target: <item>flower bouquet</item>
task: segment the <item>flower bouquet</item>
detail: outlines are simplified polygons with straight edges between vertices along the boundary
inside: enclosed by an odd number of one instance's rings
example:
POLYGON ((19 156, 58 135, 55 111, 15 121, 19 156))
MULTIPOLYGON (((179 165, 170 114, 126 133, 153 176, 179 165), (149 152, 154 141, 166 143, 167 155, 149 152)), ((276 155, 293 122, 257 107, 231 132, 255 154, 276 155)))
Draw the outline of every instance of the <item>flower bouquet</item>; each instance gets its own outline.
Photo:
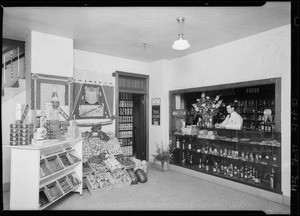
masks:
POLYGON ((205 95, 205 93, 202 93, 200 99, 197 99, 197 103, 193 103, 192 106, 193 106, 192 110, 194 114, 194 118, 197 118, 195 117, 199 116, 199 121, 206 119, 210 119, 209 124, 210 125, 201 125, 204 126, 212 126, 212 117, 216 115, 218 115, 217 114, 222 103, 222 100, 218 99, 220 98, 220 95, 217 95, 214 100, 210 99, 210 97, 205 95))

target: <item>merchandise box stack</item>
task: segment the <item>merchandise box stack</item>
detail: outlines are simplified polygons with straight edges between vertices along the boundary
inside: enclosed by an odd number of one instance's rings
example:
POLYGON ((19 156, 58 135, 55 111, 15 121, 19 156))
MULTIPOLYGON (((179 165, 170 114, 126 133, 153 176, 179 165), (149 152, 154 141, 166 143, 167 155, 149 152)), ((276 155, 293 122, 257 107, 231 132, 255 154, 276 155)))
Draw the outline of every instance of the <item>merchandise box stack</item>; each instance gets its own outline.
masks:
POLYGON ((33 139, 34 130, 35 132, 34 124, 10 124, 10 145, 15 145, 13 146, 20 145, 30 145, 31 141, 32 137, 33 139))
POLYGON ((60 139, 61 134, 60 131, 60 124, 59 120, 46 120, 46 125, 47 133, 45 137, 45 139, 60 139))

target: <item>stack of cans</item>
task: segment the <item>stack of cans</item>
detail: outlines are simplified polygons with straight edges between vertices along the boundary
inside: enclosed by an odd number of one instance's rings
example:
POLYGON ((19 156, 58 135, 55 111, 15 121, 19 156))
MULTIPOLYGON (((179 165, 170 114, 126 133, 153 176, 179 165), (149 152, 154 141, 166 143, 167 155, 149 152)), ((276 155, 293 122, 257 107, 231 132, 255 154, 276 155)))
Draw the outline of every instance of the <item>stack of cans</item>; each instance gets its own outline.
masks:
POLYGON ((15 145, 13 146, 22 145, 30 145, 31 143, 31 139, 33 138, 34 130, 34 124, 10 124, 10 145, 15 145))

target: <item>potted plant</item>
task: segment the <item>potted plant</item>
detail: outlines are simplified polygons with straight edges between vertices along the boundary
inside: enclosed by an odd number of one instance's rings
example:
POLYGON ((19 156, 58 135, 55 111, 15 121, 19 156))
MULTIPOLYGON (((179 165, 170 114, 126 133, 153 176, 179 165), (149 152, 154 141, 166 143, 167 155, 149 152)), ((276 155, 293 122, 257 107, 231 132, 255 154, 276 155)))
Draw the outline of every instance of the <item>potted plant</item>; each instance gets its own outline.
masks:
POLYGON ((172 142, 170 139, 168 147, 164 148, 163 142, 162 142, 160 147, 157 143, 156 146, 156 154, 152 155, 154 158, 154 162, 159 162, 161 163, 161 167, 162 171, 165 171, 166 167, 168 167, 170 161, 172 157, 172 153, 174 149, 174 147, 172 142))

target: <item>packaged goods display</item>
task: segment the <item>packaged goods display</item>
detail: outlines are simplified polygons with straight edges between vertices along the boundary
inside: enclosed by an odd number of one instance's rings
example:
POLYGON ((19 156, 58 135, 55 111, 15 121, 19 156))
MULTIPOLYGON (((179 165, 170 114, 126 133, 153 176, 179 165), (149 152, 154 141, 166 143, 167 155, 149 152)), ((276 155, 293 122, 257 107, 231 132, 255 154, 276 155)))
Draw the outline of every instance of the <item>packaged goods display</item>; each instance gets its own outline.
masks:
POLYGON ((105 165, 107 166, 109 170, 114 171, 118 169, 122 169, 124 167, 112 154, 112 157, 110 157, 105 160, 104 161, 105 165))
POLYGON ((100 163, 89 163, 91 167, 95 173, 100 172, 104 172, 108 171, 108 169, 104 162, 100 163))
POLYGON ((106 172, 94 175, 88 175, 86 180, 86 184, 88 188, 90 191, 91 193, 93 190, 100 189, 104 189, 108 190, 112 189, 113 184, 109 173, 104 173, 106 172))
POLYGON ((122 149, 118 140, 115 136, 113 132, 109 132, 105 133, 101 131, 101 136, 98 136, 100 132, 97 132, 98 135, 95 137, 86 136, 83 143, 83 160, 84 162, 88 161, 95 156, 106 154, 111 154, 115 155, 122 154, 122 149))
POLYGON ((51 198, 53 201, 57 199, 63 195, 63 193, 60 189, 57 183, 58 182, 54 182, 46 186, 47 189, 49 193, 51 198))
POLYGON ((73 140, 66 140, 41 146, 25 146, 23 147, 7 146, 10 150, 11 148, 12 156, 21 155, 21 157, 11 157, 11 178, 20 180, 11 182, 10 190, 14 195, 10 200, 10 209, 13 210, 23 209, 34 210, 43 210, 70 192, 76 192, 82 194, 83 187, 81 178, 83 177, 82 172, 81 154, 82 144, 82 139, 75 139, 73 140), (79 161, 78 163, 74 163, 69 154, 70 151, 79 161))
POLYGON ((52 156, 46 159, 49 165, 50 169, 54 172, 56 172, 63 169, 63 166, 60 161, 58 157, 55 155, 56 156, 52 156))
POLYGON ((64 192, 65 193, 69 192, 72 188, 72 187, 69 182, 67 178, 68 177, 64 177, 64 178, 58 180, 58 182, 60 186, 64 192))
POLYGON ((116 159, 127 169, 134 168, 135 164, 135 163, 126 156, 120 155, 121 156, 117 156, 116 159))
POLYGON ((116 170, 115 172, 111 172, 110 175, 111 176, 113 181, 115 185, 130 185, 132 180, 131 179, 131 178, 127 172, 125 171, 127 170, 116 170))
POLYGON ((212 129, 206 131, 200 130, 199 136, 175 135, 176 145, 174 157, 171 163, 191 169, 207 173, 239 182, 277 193, 281 193, 281 167, 280 163, 281 151, 281 134, 276 132, 268 133, 263 133, 259 131, 247 131, 219 129, 219 130, 212 129), (215 135, 214 139, 211 139, 210 135, 215 135))
POLYGON ((39 206, 42 207, 43 207, 49 203, 52 202, 51 197, 50 199, 50 195, 45 188, 41 188, 39 192, 39 206))
POLYGON ((68 154, 73 162, 76 163, 80 161, 81 161, 81 160, 79 156, 75 150, 72 150, 68 152, 68 154))
POLYGON ((121 151, 120 144, 117 138, 115 137, 113 138, 109 138, 111 139, 107 141, 106 145, 107 153, 109 154, 118 155, 116 154, 121 154, 121 151))
POLYGON ((34 124, 10 124, 10 145, 30 145, 31 141, 31 140, 33 137, 34 132, 35 128, 34 129, 34 124))
POLYGON ((67 167, 71 165, 72 165, 72 163, 67 152, 63 153, 58 155, 64 166, 67 167))
POLYGON ((53 172, 49 166, 46 160, 44 159, 40 161, 40 178, 42 178, 51 174, 52 172, 53 174, 53 172))
POLYGON ((81 182, 78 177, 76 173, 74 172, 68 175, 68 179, 69 179, 73 186, 74 187, 75 187, 81 183, 81 182))
POLYGON ((132 155, 133 153, 133 147, 132 149, 133 141, 133 120, 134 122, 133 115, 133 94, 131 93, 119 93, 119 118, 118 133, 118 137, 122 151, 121 149, 122 154, 127 155, 132 155))
POLYGON ((93 168, 91 167, 90 163, 86 162, 84 162, 83 165, 83 175, 85 176, 94 172, 93 168))

